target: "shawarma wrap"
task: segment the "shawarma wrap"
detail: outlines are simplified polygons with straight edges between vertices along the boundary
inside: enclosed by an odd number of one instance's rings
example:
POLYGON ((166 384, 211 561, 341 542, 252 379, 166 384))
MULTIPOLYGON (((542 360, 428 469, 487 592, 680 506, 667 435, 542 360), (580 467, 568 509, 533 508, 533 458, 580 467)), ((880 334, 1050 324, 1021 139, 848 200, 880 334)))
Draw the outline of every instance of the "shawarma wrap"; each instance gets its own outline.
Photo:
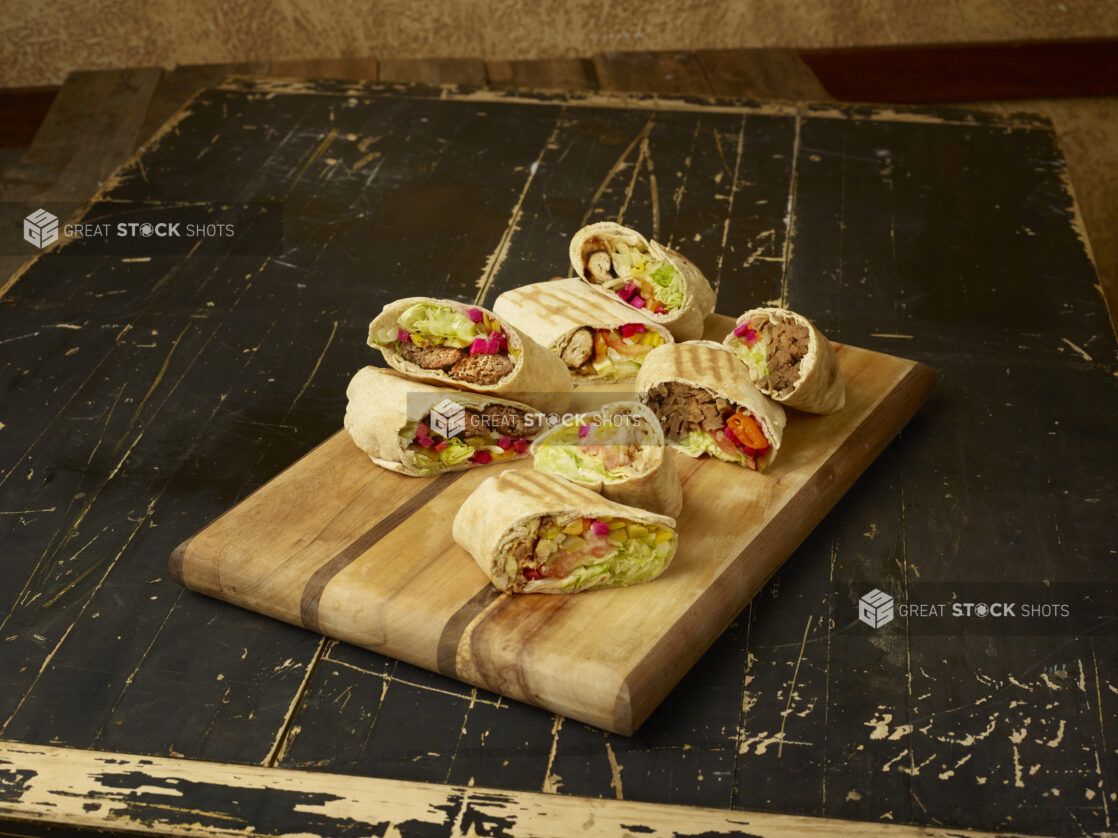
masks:
POLYGON ((617 503, 553 475, 527 469, 506 470, 482 482, 460 507, 452 526, 453 539, 473 557, 499 591, 514 593, 573 593, 594 588, 624 586, 653 580, 668 567, 678 547, 674 519, 617 503))
POLYGON ((778 308, 757 308, 746 312, 737 319, 735 328, 722 340, 745 364, 753 381, 761 392, 778 402, 805 412, 820 414, 835 413, 845 405, 845 387, 835 350, 825 336, 805 317, 794 312, 778 308))
POLYGON ((760 472, 772 462, 780 446, 786 418, 782 407, 766 398, 757 390, 743 366, 730 349, 712 341, 694 341, 661 347, 649 354, 638 376, 636 384, 640 400, 649 406, 660 421, 668 442, 687 455, 697 457, 706 454, 760 472))
POLYGON ((428 476, 522 458, 529 455, 530 441, 547 426, 544 416, 525 404, 492 396, 469 393, 413 381, 395 372, 366 366, 353 377, 347 389, 348 404, 343 424, 357 446, 368 454, 374 463, 389 470, 412 476, 428 476))
POLYGON ((645 237, 636 231, 612 222, 600 222, 581 228, 572 238, 569 249, 571 264, 576 273, 600 294, 619 300, 645 313, 653 322, 667 327, 678 342, 702 337, 704 319, 714 311, 716 295, 708 280, 694 264, 681 254, 645 237))
POLYGON ((682 509, 683 497, 681 482, 658 419, 649 408, 637 401, 607 403, 594 412, 573 416, 537 437, 530 447, 536 470, 556 475, 597 492, 614 501, 676 518, 682 509))
POLYGON ((500 320, 527 334, 560 357, 577 381, 615 381, 635 376, 646 354, 657 346, 674 341, 667 327, 652 322, 636 309, 597 293, 578 277, 524 285, 502 293, 494 303, 493 311, 500 320))
POLYGON ((573 385, 569 371, 559 358, 512 326, 502 323, 492 312, 456 301, 412 296, 389 303, 370 324, 367 344, 381 351, 390 366, 415 380, 523 401, 545 411, 561 411, 567 407, 573 385))

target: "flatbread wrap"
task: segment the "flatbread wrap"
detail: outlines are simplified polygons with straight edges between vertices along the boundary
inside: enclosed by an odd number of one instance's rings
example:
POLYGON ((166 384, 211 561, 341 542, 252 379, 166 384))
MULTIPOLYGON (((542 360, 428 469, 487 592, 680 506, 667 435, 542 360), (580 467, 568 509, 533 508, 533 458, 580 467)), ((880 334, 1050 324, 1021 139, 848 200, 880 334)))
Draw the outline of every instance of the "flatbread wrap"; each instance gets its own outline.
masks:
POLYGON ((569 371, 558 357, 515 328, 503 323, 490 311, 456 301, 412 296, 389 303, 369 325, 368 344, 381 351, 390 366, 414 380, 522 401, 545 411, 561 411, 567 407, 573 385, 569 371))
POLYGON ((730 349, 712 341, 694 341, 661 347, 650 353, 637 377, 636 385, 640 399, 660 420, 667 442, 692 458, 707 455, 760 472, 771 463, 779 449, 786 421, 783 408, 765 397, 757 390, 743 366, 730 349))
POLYGON ((745 312, 737 320, 734 328, 722 341, 744 362, 752 379, 762 393, 782 404, 808 413, 825 414, 840 411, 845 403, 845 387, 835 350, 825 336, 804 316, 785 309, 775 308, 757 308, 745 312))
POLYGON ((601 294, 617 299, 645 313, 653 322, 667 327, 678 342, 702 337, 704 319, 714 311, 716 294, 702 272, 683 255, 646 238, 637 231, 612 222, 600 222, 582 228, 573 235, 569 249, 571 264, 577 275, 601 294))
POLYGON ((657 346, 674 341, 666 326, 655 324, 638 310, 595 292, 579 277, 522 285, 503 293, 494 302, 493 311, 500 320, 525 333, 560 357, 573 375, 576 383, 584 381, 617 381, 635 376, 645 356, 657 346))
POLYGON ((497 590, 512 593, 573 593, 595 588, 625 586, 653 580, 668 567, 678 547, 675 519, 617 503, 556 476, 529 469, 507 470, 483 481, 460 507, 452 526, 453 539, 472 556, 497 590))
POLYGON ((352 378, 347 390, 348 403, 343 424, 356 445, 368 454, 374 463, 386 469, 410 476, 429 476, 523 458, 530 455, 530 441, 547 427, 546 418, 528 405, 492 396, 464 392, 413 381, 395 372, 366 366, 352 378))
POLYGON ((537 437, 530 446, 534 469, 555 475, 600 493, 611 500, 674 518, 681 513, 683 502, 682 486, 671 451, 667 448, 660 422, 648 407, 634 400, 607 404, 592 412, 570 417, 537 437))

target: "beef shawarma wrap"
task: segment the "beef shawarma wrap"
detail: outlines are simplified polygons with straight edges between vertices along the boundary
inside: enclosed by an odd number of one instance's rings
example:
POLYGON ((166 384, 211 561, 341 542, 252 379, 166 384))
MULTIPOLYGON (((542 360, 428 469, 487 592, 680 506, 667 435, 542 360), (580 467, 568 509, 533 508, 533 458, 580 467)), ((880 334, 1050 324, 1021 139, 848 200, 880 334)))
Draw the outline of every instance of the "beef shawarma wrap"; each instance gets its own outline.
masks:
POLYGON ((413 296, 389 303, 370 324, 367 344, 381 351, 390 366, 415 380, 523 401, 545 411, 561 411, 567 407, 573 385, 569 371, 558 357, 515 328, 501 322, 492 312, 456 301, 413 296))
POLYGON ((386 469, 410 476, 428 476, 522 458, 530 455, 530 441, 541 431, 549 427, 544 416, 528 405, 492 396, 469 393, 413 381, 392 371, 367 366, 353 377, 347 389, 348 404, 343 424, 357 446, 368 454, 374 463, 386 469))
POLYGON ((535 469, 562 477, 576 484, 593 490, 614 501, 676 518, 682 510, 683 496, 681 483, 671 451, 667 448, 660 422, 648 407, 638 402, 612 402, 593 412, 570 417, 537 437, 530 447, 535 469))
POLYGON ((737 319, 735 328, 722 340, 745 364, 753 381, 761 392, 778 402, 805 412, 820 414, 835 413, 845 405, 845 388, 836 353, 829 341, 806 317, 788 310, 777 308, 757 308, 746 312, 737 319))
POLYGON ((678 342, 702 337, 704 319, 714 311, 716 294, 702 272, 683 255, 646 238, 638 232, 612 222, 600 222, 582 228, 573 235, 569 249, 571 264, 576 273, 599 293, 621 301, 647 315, 653 322, 667 327, 678 342))
POLYGON ((634 377, 647 354, 657 346, 674 341, 667 327, 654 323, 632 307, 594 292, 579 278, 569 278, 526 285, 502 293, 494 303, 493 312, 504 322, 527 334, 559 356, 570 370, 576 381, 614 381, 634 377))
POLYGON ((453 539, 472 556, 497 590, 512 593, 573 593, 595 588, 625 586, 653 580, 669 566, 677 548, 675 519, 617 503, 553 475, 527 469, 505 470, 481 483, 460 507, 452 526, 453 539))
POLYGON ((637 377, 639 399, 649 406, 660 421, 668 442, 693 458, 706 454, 760 472, 772 462, 780 446, 786 420, 783 408, 762 395, 753 384, 746 370, 730 349, 710 341, 696 341, 661 347, 650 354, 637 377))

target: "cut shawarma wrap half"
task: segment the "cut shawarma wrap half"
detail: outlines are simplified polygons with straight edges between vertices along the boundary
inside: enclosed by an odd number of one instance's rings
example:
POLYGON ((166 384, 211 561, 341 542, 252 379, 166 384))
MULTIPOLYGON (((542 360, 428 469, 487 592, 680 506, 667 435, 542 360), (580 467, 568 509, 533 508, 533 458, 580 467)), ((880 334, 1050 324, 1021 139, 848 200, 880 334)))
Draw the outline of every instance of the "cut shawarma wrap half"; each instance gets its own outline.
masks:
POLYGON ((386 469, 410 476, 428 476, 522 458, 529 455, 530 441, 547 426, 545 416, 528 405, 496 397, 437 387, 412 380, 392 371, 367 366, 353 377, 347 389, 348 403, 343 424, 357 446, 368 454, 374 463, 386 469))
POLYGON ((512 326, 503 323, 490 311, 460 302, 423 297, 410 297, 389 303, 369 325, 368 344, 381 351, 390 366, 414 380, 522 401, 545 411, 561 411, 567 407, 573 385, 569 371, 559 358, 512 326))
POLYGON ((778 308, 755 308, 738 317, 733 330, 722 340, 745 364, 753 381, 761 392, 778 402, 805 412, 827 415, 841 410, 845 404, 845 387, 835 350, 825 336, 805 317, 794 312, 778 308))
POLYGON ((658 419, 649 408, 638 402, 628 401, 607 404, 592 412, 571 417, 537 437, 530 447, 536 470, 557 475, 622 504, 639 507, 660 514, 677 517, 682 509, 683 497, 681 482, 658 419))
POLYGON ((760 471, 770 464, 779 450, 786 420, 783 408, 760 393, 752 382, 747 371, 731 350, 720 344, 709 341, 694 341, 662 347, 650 353, 637 377, 637 388, 640 400, 651 408, 660 421, 668 442, 687 455, 694 457, 707 455, 760 471))
POLYGON ((675 519, 613 502, 592 491, 549 474, 527 469, 506 470, 482 482, 463 503, 453 521, 453 539, 473 557, 495 588, 508 593, 573 593, 594 588, 625 586, 653 580, 669 566, 678 546, 675 519))
POLYGON ((582 228, 573 235, 569 249, 571 264, 576 273, 599 293, 624 303, 643 312, 654 322, 667 327, 678 342, 702 337, 704 319, 714 311, 716 294, 702 272, 683 255, 643 236, 639 232, 612 222, 600 222, 582 228))
POLYGON ((527 334, 561 358, 576 381, 616 381, 635 376, 647 354, 657 346, 674 341, 667 327, 655 323, 636 309, 597 293, 579 278, 568 278, 521 286, 502 293, 494 303, 493 311, 500 320, 527 334))

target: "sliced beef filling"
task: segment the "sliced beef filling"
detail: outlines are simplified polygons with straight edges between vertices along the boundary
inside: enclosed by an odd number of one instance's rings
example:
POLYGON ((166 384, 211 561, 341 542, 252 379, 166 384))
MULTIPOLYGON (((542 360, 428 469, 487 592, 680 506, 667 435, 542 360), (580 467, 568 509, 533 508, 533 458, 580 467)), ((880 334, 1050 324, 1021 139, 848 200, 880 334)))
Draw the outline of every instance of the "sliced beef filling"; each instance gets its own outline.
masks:
POLYGON ((593 353, 594 334, 592 330, 584 327, 579 329, 574 332, 563 349, 560 353, 561 358, 571 370, 577 370, 590 359, 593 353))
POLYGON ((658 385, 649 392, 647 404, 660 420, 666 436, 673 441, 679 441, 689 432, 700 429, 712 431, 723 427, 722 413, 731 407, 730 403, 721 397, 717 397, 703 389, 689 386, 679 382, 667 382, 658 385))
POLYGON ((471 384, 487 386, 496 383, 514 369, 515 364, 512 358, 506 354, 479 354, 466 354, 455 363, 449 371, 449 375, 456 380, 471 384))
POLYGON ((466 356, 465 351, 459 348, 442 346, 420 347, 409 341, 399 343, 399 354, 406 360, 426 370, 442 370, 453 366, 466 356))
POLYGON ((808 352, 810 335, 807 327, 799 323, 770 323, 764 326, 770 343, 766 362, 771 374, 760 383, 782 396, 791 391, 800 373, 799 363, 808 352))

